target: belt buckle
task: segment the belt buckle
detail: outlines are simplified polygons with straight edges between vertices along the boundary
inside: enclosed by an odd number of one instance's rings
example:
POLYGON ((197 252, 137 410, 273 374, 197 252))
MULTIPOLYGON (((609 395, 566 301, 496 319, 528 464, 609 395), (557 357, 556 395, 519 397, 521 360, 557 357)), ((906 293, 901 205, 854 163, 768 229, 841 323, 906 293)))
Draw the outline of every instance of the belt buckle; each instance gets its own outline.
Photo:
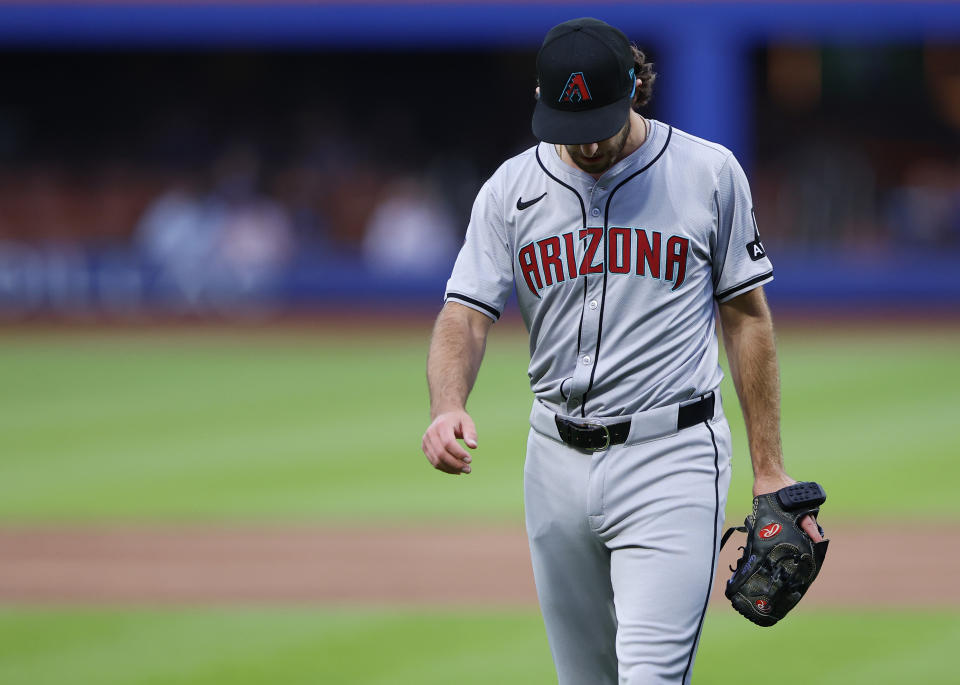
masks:
POLYGON ((599 428, 603 430, 605 441, 603 445, 596 447, 586 447, 582 449, 592 452, 606 450, 611 445, 611 437, 609 428, 607 425, 597 422, 590 422, 589 421, 576 424, 578 428, 588 428, 590 429, 599 428))

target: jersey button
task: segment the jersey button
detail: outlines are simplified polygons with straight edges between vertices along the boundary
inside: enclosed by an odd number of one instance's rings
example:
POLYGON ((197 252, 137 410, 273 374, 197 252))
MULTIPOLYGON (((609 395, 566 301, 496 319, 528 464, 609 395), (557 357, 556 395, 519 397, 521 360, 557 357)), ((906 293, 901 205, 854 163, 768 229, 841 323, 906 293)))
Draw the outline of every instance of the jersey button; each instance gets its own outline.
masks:
POLYGON ((591 210, 591 212, 592 216, 596 217, 600 215, 601 212, 599 208, 595 207, 591 210))
POLYGON ((582 363, 585 365, 589 365, 591 361, 591 357, 588 355, 586 355, 582 357, 582 363))
POLYGON ((590 309, 595 310, 598 308, 598 302, 595 300, 590 300, 589 305, 590 309))

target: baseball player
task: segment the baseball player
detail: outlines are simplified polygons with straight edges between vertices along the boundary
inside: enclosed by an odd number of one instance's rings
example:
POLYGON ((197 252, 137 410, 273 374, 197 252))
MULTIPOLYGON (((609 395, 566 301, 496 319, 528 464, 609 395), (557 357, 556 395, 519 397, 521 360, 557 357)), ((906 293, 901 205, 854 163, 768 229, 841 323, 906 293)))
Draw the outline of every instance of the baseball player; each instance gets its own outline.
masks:
MULTIPOLYGON (((643 55, 619 30, 595 19, 583 18, 550 29, 537 56, 538 89, 532 129, 540 143, 504 163, 480 190, 432 337, 427 369, 433 420, 423 437, 422 448, 433 467, 450 474, 471 473, 470 449, 478 448, 478 431, 464 407, 483 356, 486 336, 514 287, 530 339, 529 378, 534 395, 524 472, 525 514, 535 580, 553 658, 561 685, 689 683, 714 573, 730 475, 731 439, 721 400, 715 311, 719 313, 729 364, 747 427, 757 495, 795 483, 783 469, 779 430, 779 381, 772 325, 762 288, 774 275, 759 236, 745 173, 728 149, 642 116, 637 110, 649 100, 655 74, 643 55)), ((814 541, 821 537, 809 516, 801 524, 814 541)))

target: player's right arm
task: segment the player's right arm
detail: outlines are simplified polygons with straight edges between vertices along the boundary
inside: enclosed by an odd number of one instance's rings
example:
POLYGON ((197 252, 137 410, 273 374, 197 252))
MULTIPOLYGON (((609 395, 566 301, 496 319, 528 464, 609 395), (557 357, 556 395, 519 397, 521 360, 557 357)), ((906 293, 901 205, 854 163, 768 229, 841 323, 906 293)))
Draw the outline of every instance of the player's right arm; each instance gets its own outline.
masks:
POLYGON ((466 401, 476 379, 485 349, 486 338, 493 321, 489 316, 453 301, 448 301, 441 311, 434 326, 428 358, 427 370, 432 422, 423 436, 422 449, 427 458, 436 469, 451 474, 470 473, 471 457, 457 440, 461 438, 470 449, 477 448, 477 435, 475 425, 465 409, 466 401))
POLYGON ((511 240, 504 219, 503 203, 499 189, 502 174, 498 171, 480 190, 474 203, 464 240, 445 290, 445 304, 434 327, 427 364, 427 374, 432 422, 423 436, 422 450, 435 469, 452 474, 471 473, 470 456, 458 440, 473 450, 477 445, 476 428, 465 408, 466 401, 476 379, 485 348, 486 337, 491 325, 498 319, 514 286, 511 240))

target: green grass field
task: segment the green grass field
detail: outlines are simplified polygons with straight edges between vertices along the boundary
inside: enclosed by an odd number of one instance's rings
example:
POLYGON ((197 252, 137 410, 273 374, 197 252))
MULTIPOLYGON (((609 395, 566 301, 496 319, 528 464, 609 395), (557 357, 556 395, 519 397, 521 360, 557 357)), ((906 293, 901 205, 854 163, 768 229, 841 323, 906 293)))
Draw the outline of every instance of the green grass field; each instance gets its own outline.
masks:
MULTIPOLYGON (((525 341, 511 330, 496 327, 470 407, 481 433, 473 475, 451 478, 430 469, 418 448, 428 418, 423 366, 428 329, 420 332, 385 330, 375 334, 230 335, 203 333, 44 336, 6 333, 0 342, 0 524, 203 521, 517 521, 522 517, 520 480, 529 406, 525 341)), ((328 683, 338 685, 527 684, 555 682, 540 619, 535 610, 502 611, 239 608, 43 608, 23 606, 0 609, 0 683, 14 685, 57 683, 217 685, 328 683)), ((960 331, 905 334, 850 329, 846 332, 802 331, 783 334, 784 434, 789 471, 796 477, 820 480, 831 494, 823 522, 901 518, 960 521, 956 492, 960 467, 953 430, 960 401, 960 331)), ((938 613, 903 611, 814 612, 801 607, 787 622, 769 631, 755 628, 729 610, 708 613, 695 683, 740 683, 751 673, 775 673, 782 684, 956 683, 950 652, 960 639, 960 615, 952 607, 938 613), (785 654, 805 656, 784 672, 781 668, 785 654)), ((739 521, 749 504, 750 469, 734 395, 728 384, 724 391, 737 449, 729 515, 739 521)))
MULTIPOLYGON (((534 611, 454 612, 338 611, 274 609, 225 609, 170 611, 36 610, 0 610, 0 681, 6 684, 55 685, 80 682, 101 685, 176 685, 351 684, 378 685, 527 685, 556 682, 539 616, 534 611)), ((950 651, 960 640, 960 620, 955 614, 914 612, 810 613, 800 609, 786 622, 771 630, 756 628, 731 612, 708 614, 694 675, 697 683, 742 683, 747 670, 786 685, 900 685, 904 683, 945 684, 957 682, 950 651)))
MULTIPOLYGON (((495 329, 470 407, 479 429, 480 445, 471 476, 454 478, 433 472, 420 452, 420 437, 428 422, 424 366, 427 331, 420 333, 385 330, 375 335, 275 336, 177 335, 101 337, 0 337, 0 521, 257 519, 440 520, 451 518, 517 520, 521 511, 521 470, 531 396, 526 383, 526 344, 515 332, 495 329)), ((960 517, 955 495, 960 469, 953 429, 960 400, 960 332, 909 336, 867 332, 819 335, 812 332, 782 335, 783 430, 788 469, 796 478, 821 480, 831 497, 827 517, 960 517)), ((750 467, 734 392, 728 382, 723 390, 736 442, 730 512, 738 518, 749 503, 750 467)))

